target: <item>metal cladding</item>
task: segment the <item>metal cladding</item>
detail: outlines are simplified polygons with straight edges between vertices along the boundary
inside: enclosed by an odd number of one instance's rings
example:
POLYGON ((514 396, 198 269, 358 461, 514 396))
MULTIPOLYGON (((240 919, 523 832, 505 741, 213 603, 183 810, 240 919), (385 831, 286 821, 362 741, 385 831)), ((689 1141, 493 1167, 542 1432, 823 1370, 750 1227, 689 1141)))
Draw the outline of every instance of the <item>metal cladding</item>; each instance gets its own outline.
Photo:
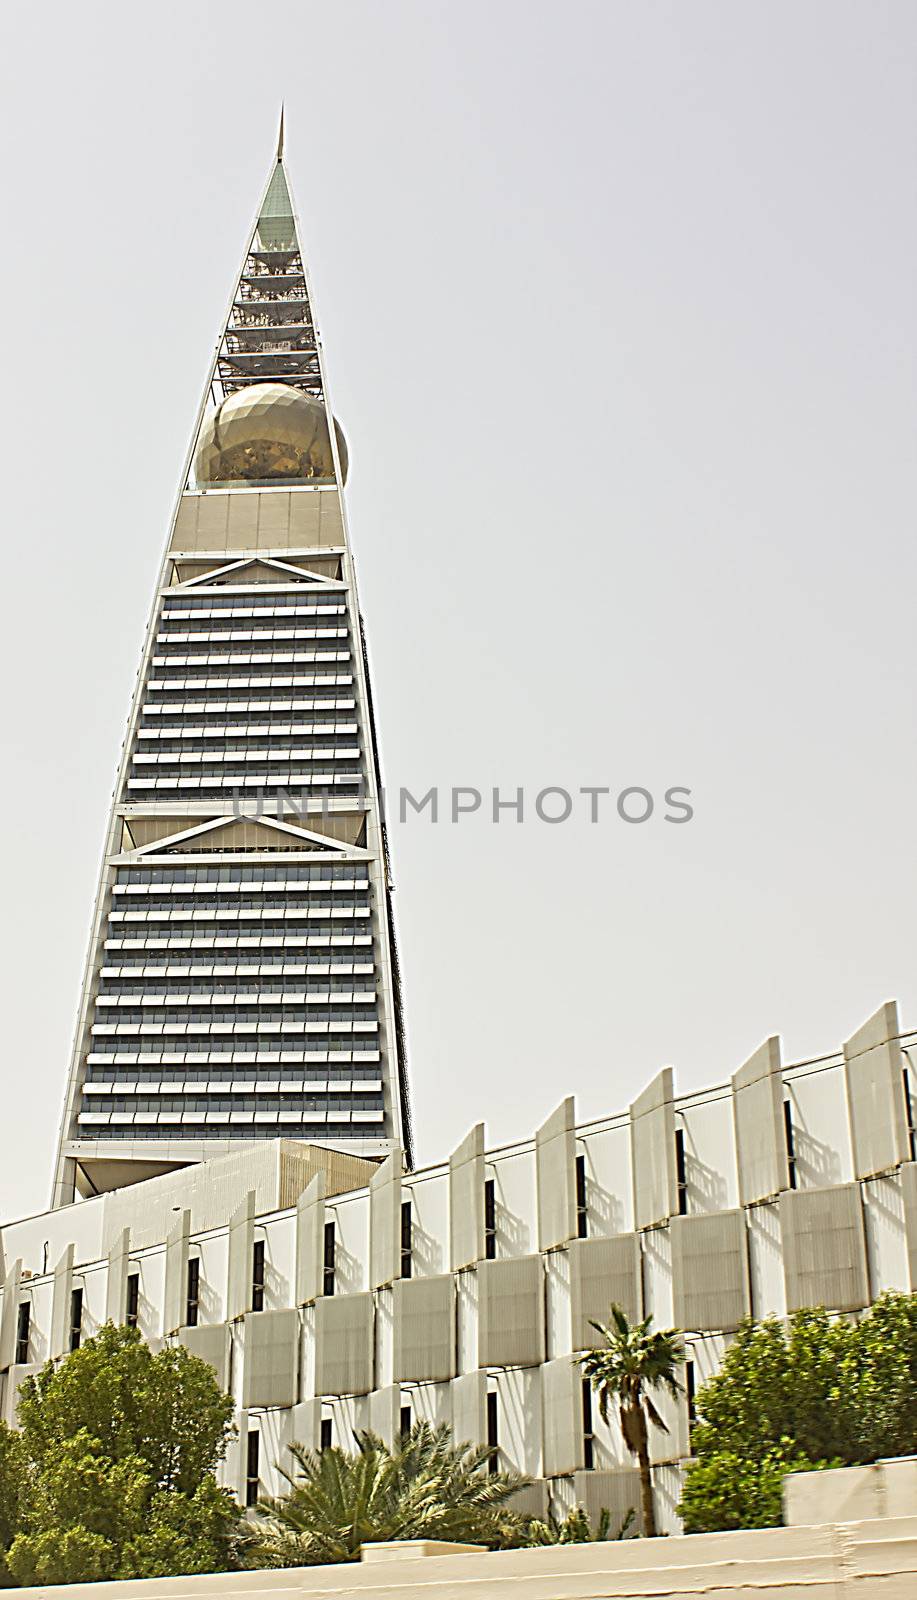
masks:
POLYGON ((411 1134, 388 856, 366 654, 342 493, 348 463, 344 436, 332 419, 327 378, 289 190, 279 155, 251 235, 213 362, 160 574, 115 791, 92 929, 61 1131, 54 1204, 121 1187, 266 1140, 304 1140, 375 1161, 399 1146, 411 1165, 411 1134))

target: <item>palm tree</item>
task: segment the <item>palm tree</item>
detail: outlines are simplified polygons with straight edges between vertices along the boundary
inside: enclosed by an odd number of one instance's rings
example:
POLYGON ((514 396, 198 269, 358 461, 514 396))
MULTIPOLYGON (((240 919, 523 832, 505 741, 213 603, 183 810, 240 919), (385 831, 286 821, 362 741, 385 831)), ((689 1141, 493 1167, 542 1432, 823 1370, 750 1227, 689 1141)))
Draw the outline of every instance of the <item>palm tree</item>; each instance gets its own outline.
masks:
POLYGON ((667 1427, 651 1398, 651 1392, 662 1390, 676 1398, 682 1391, 675 1374, 678 1365, 685 1359, 677 1329, 651 1331, 652 1316, 631 1324, 620 1306, 611 1305, 611 1324, 589 1323, 603 1338, 605 1344, 576 1358, 598 1395, 600 1417, 607 1422, 611 1400, 617 1402, 624 1442, 639 1464, 643 1534, 650 1537, 656 1534, 649 1454, 649 1424, 667 1433, 667 1427))
POLYGON ((626 1539, 634 1519, 634 1509, 629 1510, 615 1532, 611 1533, 611 1515, 608 1508, 601 1508, 597 1522, 593 1525, 588 1512, 583 1506, 577 1505, 563 1519, 550 1512, 546 1520, 530 1519, 525 1538, 525 1546, 537 1546, 592 1542, 618 1541, 626 1539))
POLYGON ((289 1446, 295 1464, 292 1472, 280 1470, 291 1491, 286 1497, 260 1501, 248 1541, 247 1564, 253 1567, 279 1567, 355 1561, 365 1542, 438 1539, 500 1547, 520 1541, 525 1519, 508 1507, 507 1501, 531 1481, 518 1473, 488 1471, 492 1449, 464 1444, 454 1446, 450 1429, 417 1422, 392 1449, 371 1432, 357 1433, 355 1453, 330 1446, 317 1455, 297 1444, 289 1446))

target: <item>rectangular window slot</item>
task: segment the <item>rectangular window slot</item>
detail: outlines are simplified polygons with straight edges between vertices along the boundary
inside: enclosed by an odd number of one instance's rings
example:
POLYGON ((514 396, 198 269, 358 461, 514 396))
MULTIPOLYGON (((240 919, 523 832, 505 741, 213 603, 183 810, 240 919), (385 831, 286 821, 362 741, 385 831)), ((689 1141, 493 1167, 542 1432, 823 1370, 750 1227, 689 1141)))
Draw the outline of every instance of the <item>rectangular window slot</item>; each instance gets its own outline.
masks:
POLYGON ((914 1101, 911 1093, 909 1075, 906 1066, 903 1070, 903 1083, 907 1133, 911 1161, 917 1161, 917 1128, 915 1121, 914 1101))
POLYGON ((187 1326, 192 1327, 198 1326, 200 1270, 200 1258, 190 1258, 187 1264, 187 1290, 185 1322, 187 1326))
POLYGON ((252 1285, 251 1310, 257 1312, 264 1310, 265 1256, 265 1241, 256 1239, 253 1246, 252 1263, 252 1285))
POLYGON ((795 1142, 791 1103, 789 1099, 783 1102, 784 1112, 784 1126, 788 1166, 789 1186, 794 1190, 797 1186, 797 1180, 795 1142))
POLYGON ((72 1290, 71 1294, 69 1340, 69 1348, 71 1352, 77 1350, 81 1344, 83 1301, 83 1289, 79 1287, 72 1290))
POLYGON ((18 1366, 28 1363, 29 1357, 30 1318, 31 1309, 30 1302, 21 1302, 18 1308, 15 1361, 18 1366))
POLYGON ((493 1452, 488 1463, 488 1471, 492 1474, 499 1470, 497 1453, 499 1441, 498 1434, 498 1393, 494 1390, 487 1393, 486 1401, 486 1423, 487 1445, 493 1452))
POLYGON ((586 1161, 585 1153, 576 1155, 575 1162, 576 1206, 576 1229, 578 1238, 586 1238, 588 1233, 586 1161))
POLYGON ((410 1433, 412 1425, 412 1411, 410 1403, 401 1406, 400 1411, 400 1433, 402 1437, 410 1433))
POLYGON ((335 1220, 325 1221, 324 1227, 323 1246, 323 1295, 328 1296, 334 1295, 335 1289, 335 1220))
POLYGON ((138 1272, 128 1274, 126 1285, 126 1308, 125 1317, 126 1325, 130 1327, 137 1327, 139 1318, 139 1307, 140 1277, 138 1272))
POLYGON ((690 1358, 685 1361, 685 1388, 687 1401, 689 1424, 693 1424, 696 1419, 695 1390, 695 1362, 690 1358))
POLYGON ((256 1506, 259 1496, 259 1477, 260 1433, 255 1430, 249 1430, 247 1437, 246 1464, 246 1490, 245 1501, 246 1507, 256 1506))
POLYGON ((592 1386, 589 1378, 583 1378, 581 1386, 582 1414, 584 1449, 584 1466, 586 1470, 592 1470, 594 1463, 594 1443, 592 1386))
POLYGON ((331 1416, 323 1417, 320 1422, 320 1450, 323 1451, 331 1447, 332 1443, 332 1438, 333 1422, 331 1416))
POLYGON ((484 1184, 484 1251, 486 1259, 496 1259, 496 1202, 495 1179, 487 1178, 484 1184))
POLYGON ((676 1128, 675 1136, 677 1196, 678 1214, 683 1215, 687 1214, 687 1184, 686 1165, 685 1132, 683 1128, 676 1128))
POLYGON ((410 1278, 412 1274, 412 1205, 410 1200, 402 1201, 401 1210, 400 1256, 401 1278, 410 1278))

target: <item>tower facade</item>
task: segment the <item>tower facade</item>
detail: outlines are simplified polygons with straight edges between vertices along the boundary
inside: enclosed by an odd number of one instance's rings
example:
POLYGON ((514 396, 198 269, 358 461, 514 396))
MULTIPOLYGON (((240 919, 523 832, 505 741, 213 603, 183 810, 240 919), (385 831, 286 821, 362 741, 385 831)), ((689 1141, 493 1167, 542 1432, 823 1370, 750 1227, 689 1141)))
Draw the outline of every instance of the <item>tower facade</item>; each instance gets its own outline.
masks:
POLYGON ((371 1157, 401 1144, 411 1162, 411 1134, 385 830, 366 655, 343 499, 348 452, 333 416, 313 301, 285 171, 281 141, 211 367, 157 586, 115 791, 93 921, 61 1129, 54 1193, 55 1206, 219 1154, 261 1138, 304 1138, 371 1157))

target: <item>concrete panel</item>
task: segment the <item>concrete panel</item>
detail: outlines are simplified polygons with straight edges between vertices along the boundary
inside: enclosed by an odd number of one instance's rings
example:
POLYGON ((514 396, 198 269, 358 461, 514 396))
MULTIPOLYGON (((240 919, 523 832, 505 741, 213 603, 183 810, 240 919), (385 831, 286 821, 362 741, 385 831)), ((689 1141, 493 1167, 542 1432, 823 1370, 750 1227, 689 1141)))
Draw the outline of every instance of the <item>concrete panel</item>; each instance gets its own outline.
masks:
POLYGON ((789 1187, 789 1178, 783 1107, 784 1098, 780 1039, 775 1036, 764 1042, 732 1077, 733 1100, 740 1204, 745 1205, 766 1199, 789 1187))
POLYGON ((374 1391, 369 1397, 369 1426, 371 1431, 379 1436, 389 1448, 393 1448, 400 1434, 401 1408, 402 1400, 400 1387, 396 1384, 374 1391))
POLYGON ((547 1477, 563 1475, 584 1468, 584 1449, 582 1403, 582 1371, 568 1355, 546 1363, 542 1368, 543 1398, 543 1471, 547 1477))
POLYGON ((855 1177, 864 1178, 887 1170, 910 1158, 910 1148, 904 1078, 904 1060, 899 1041, 900 1028, 896 1001, 884 1004, 844 1045, 844 1054, 855 1177))
POLYGON ((73 1275, 74 1245, 69 1244, 54 1269, 50 1341, 48 1355, 52 1360, 68 1354, 70 1346, 70 1324, 73 1275))
POLYGON ((827 1523, 856 1521, 881 1517, 884 1512, 884 1489, 881 1466, 868 1465, 810 1472, 789 1473, 783 1480, 783 1521, 789 1526, 810 1526, 827 1523))
POLYGON ((452 1426, 454 1439, 457 1444, 466 1443, 481 1445, 486 1444, 486 1409, 487 1377, 483 1371, 475 1371, 455 1379, 451 1385, 452 1399, 452 1426))
POLYGON ((373 1389, 374 1319, 373 1298, 371 1292, 345 1296, 323 1297, 316 1302, 315 1314, 316 1322, 315 1388, 318 1395, 367 1394, 373 1389))
POLYGON ((677 1177, 675 1161, 674 1081, 672 1068, 663 1069, 630 1108, 635 1221, 638 1228, 648 1227, 664 1221, 677 1212, 677 1177))
POLYGON ((167 1236, 165 1256, 165 1277, 162 1333, 167 1336, 182 1326, 186 1318, 187 1283, 190 1234, 191 1211, 186 1209, 167 1236))
POLYGON ((905 1235, 907 1250, 911 1291, 917 1291, 917 1163, 910 1162, 903 1165, 901 1171, 902 1190, 904 1210, 905 1235))
POLYGON ((377 1288, 389 1283, 400 1274, 400 1241, 402 1186, 402 1153, 399 1149, 394 1151, 379 1168, 370 1181, 370 1287, 377 1288))
POLYGON ((903 1168, 889 1174, 864 1181, 861 1185, 865 1224, 871 1298, 875 1299, 886 1290, 909 1292, 910 1282, 902 1175, 903 1168))
POLYGON ((788 1191, 779 1197, 788 1311, 821 1304, 834 1311, 862 1309, 868 1302, 868 1280, 862 1205, 858 1184, 849 1184, 826 1190, 788 1191))
POLYGON ((545 1351, 544 1307, 544 1271, 540 1255, 502 1261, 483 1261, 478 1268, 479 1292, 479 1362, 482 1367, 530 1366, 542 1362, 545 1351))
POLYGON ((182 1327, 178 1334, 178 1344, 210 1366, 222 1390, 228 1393, 230 1382, 230 1332, 228 1324, 222 1323, 210 1326, 182 1327))
MULTIPOLYGON (((318 1451, 320 1442, 321 1400, 311 1399, 299 1403, 291 1409, 290 1441, 313 1453, 318 1451)), ((292 1467, 292 1462, 287 1462, 288 1469, 292 1467)))
MULTIPOLYGON (((593 1524, 597 1523, 603 1509, 608 1509, 610 1516, 609 1536, 613 1539, 631 1511, 634 1515, 628 1530, 632 1534, 638 1534, 642 1528, 639 1473, 636 1468, 625 1468, 607 1471, 577 1472, 574 1476, 574 1492, 576 1500, 588 1513, 593 1524)), ((673 1587, 673 1592, 678 1592, 678 1585, 673 1587)))
POLYGON ((291 546, 306 547, 320 545, 321 508, 325 498, 324 494, 314 491, 301 492, 291 491, 289 531, 291 546))
POLYGON ((567 1097, 536 1133, 536 1170, 539 1249, 544 1250, 564 1244, 576 1235, 575 1143, 575 1102, 573 1097, 567 1097))
POLYGON ((325 1196, 326 1184, 324 1174, 318 1173, 312 1180, 297 1202, 296 1229, 296 1304, 301 1305, 314 1300, 322 1293, 324 1256, 325 1196))
POLYGON ((443 1382, 453 1378, 456 1369, 455 1302, 453 1279, 450 1274, 436 1277, 396 1281, 394 1285, 394 1340, 393 1373, 395 1381, 443 1382))
POLYGON ((128 1272, 130 1245, 130 1227, 124 1227, 116 1236, 108 1251, 108 1266, 106 1296, 106 1320, 119 1325, 124 1322, 126 1302, 126 1284, 128 1272))
POLYGON ((484 1148, 485 1131, 483 1123, 478 1123, 449 1157, 449 1217, 450 1263, 453 1271, 474 1264, 484 1257, 484 1193, 485 1171, 484 1148))
POLYGON ((601 1341, 590 1322, 608 1323, 612 1303, 619 1305, 632 1322, 642 1316, 641 1256, 639 1235, 630 1233, 607 1239, 573 1240, 569 1246, 572 1329, 572 1348, 577 1351, 592 1348, 601 1341))
POLYGON ((244 1320, 244 1344, 242 1406, 246 1409, 269 1407, 290 1407, 297 1401, 299 1314, 295 1309, 246 1313, 244 1320))
POLYGON ((0 1315, 0 1371, 12 1367, 15 1356, 18 1311, 22 1271, 22 1260, 17 1258, 7 1270, 3 1288, 2 1311, 0 1315))
POLYGON ((674 1323, 680 1328, 693 1331, 733 1330, 750 1310, 749 1264, 745 1214, 742 1209, 718 1214, 673 1217, 671 1223, 674 1311, 674 1323))
POLYGON ((245 1314, 251 1307, 253 1244, 254 1236, 255 1193, 252 1189, 232 1213, 229 1225, 228 1268, 227 1285, 227 1320, 233 1320, 245 1314))

